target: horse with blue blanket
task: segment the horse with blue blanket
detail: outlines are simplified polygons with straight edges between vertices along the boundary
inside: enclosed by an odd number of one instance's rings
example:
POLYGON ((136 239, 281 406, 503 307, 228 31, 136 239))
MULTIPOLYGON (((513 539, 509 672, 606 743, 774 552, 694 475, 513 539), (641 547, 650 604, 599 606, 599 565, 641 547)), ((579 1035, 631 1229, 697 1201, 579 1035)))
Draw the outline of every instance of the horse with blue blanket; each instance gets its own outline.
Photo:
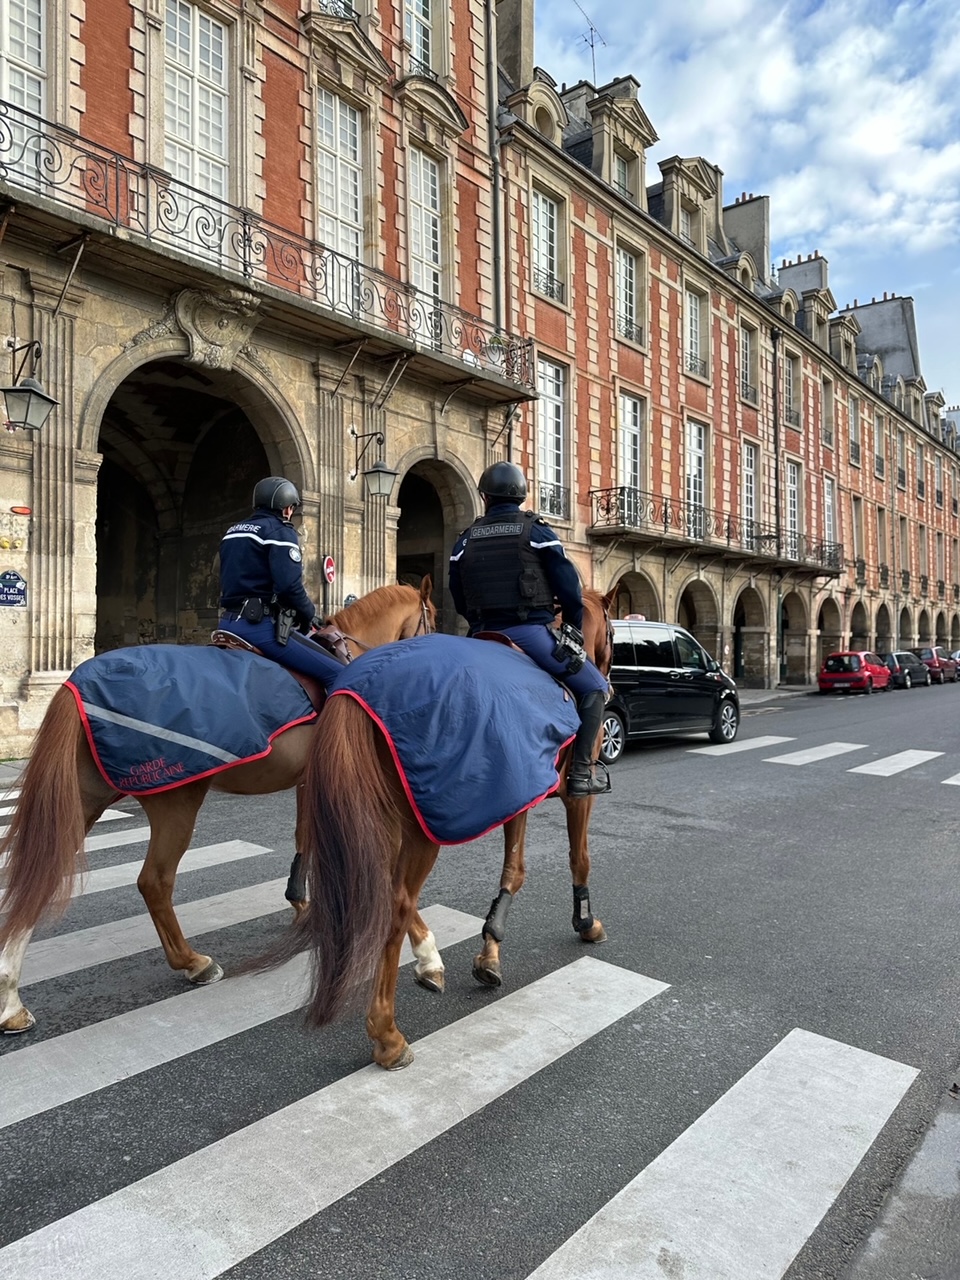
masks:
MULTIPOLYGON (((564 783, 579 719, 573 699, 545 672, 518 650, 476 639, 433 635, 371 651, 345 669, 331 687, 304 777, 304 864, 310 901, 285 938, 256 965, 271 967, 309 947, 314 962, 308 1017, 318 1027, 332 1020, 361 986, 374 984, 366 1021, 375 1061, 389 1070, 405 1067, 414 1056, 394 1019, 400 949, 405 934, 415 937, 418 897, 442 844, 459 843, 504 824, 506 853, 500 891, 485 922, 483 949, 474 962, 474 974, 485 984, 500 985, 500 951, 507 906, 524 882, 524 838, 528 810, 549 794, 561 794, 566 804, 574 898, 573 926, 584 943, 604 940, 603 926, 589 908, 587 830, 595 796, 568 797, 564 783)), ((586 590, 583 628, 587 650, 604 675, 612 659, 611 598, 586 590)))
MULTIPOLYGON (((171 901, 177 869, 192 836, 199 810, 210 789, 238 795, 266 794, 298 786, 317 731, 317 715, 295 675, 264 657, 207 646, 153 645, 107 652, 81 665, 55 695, 39 729, 7 834, 0 843, 0 863, 7 862, 0 932, 0 1034, 26 1032, 36 1021, 18 996, 21 965, 33 929, 48 909, 65 908, 82 865, 84 838, 108 805, 125 795, 136 797, 150 822, 150 838, 138 884, 171 968, 197 986, 217 981, 224 972, 214 957, 198 953, 184 936, 171 901)), ((332 624, 358 651, 432 631, 436 622, 429 576, 418 587, 395 585, 379 588, 332 617, 332 624)), ((430 931, 420 921, 415 942, 423 974, 441 965, 430 931)), ((297 848, 302 848, 303 820, 298 803, 297 848)))

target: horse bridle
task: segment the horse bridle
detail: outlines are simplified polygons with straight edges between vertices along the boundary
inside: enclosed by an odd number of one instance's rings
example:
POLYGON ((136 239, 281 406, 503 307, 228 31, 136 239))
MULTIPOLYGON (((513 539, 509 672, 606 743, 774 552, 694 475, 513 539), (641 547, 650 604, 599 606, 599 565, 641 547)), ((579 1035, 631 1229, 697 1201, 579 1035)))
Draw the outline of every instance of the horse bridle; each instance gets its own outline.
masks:
MULTIPOLYGON (((349 663, 353 658, 349 648, 350 643, 356 645, 364 652, 368 651, 372 646, 347 633, 342 632, 330 625, 319 630, 316 634, 323 635, 336 655, 344 658, 349 663)), ((421 597, 420 602, 420 616, 412 638, 422 634, 431 634, 433 629, 430 623, 427 601, 421 597)))

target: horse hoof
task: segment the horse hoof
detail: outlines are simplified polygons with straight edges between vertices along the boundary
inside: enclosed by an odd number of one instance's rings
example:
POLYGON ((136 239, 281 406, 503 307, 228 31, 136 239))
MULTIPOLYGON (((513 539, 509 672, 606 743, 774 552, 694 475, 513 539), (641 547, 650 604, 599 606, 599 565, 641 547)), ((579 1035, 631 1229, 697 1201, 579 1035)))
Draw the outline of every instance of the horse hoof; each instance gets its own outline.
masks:
POLYGON ((7 1035, 17 1035, 28 1031, 35 1026, 35 1018, 24 1006, 21 1009, 0 1025, 0 1034, 7 1035))
POLYGON ((418 985, 427 990, 441 995, 444 991, 445 979, 444 971, 429 971, 422 973, 414 972, 414 979, 418 985))
POLYGON ((588 931, 580 933, 580 938, 582 942, 590 944, 596 944, 604 942, 608 940, 606 932, 600 921, 596 921, 592 929, 588 931))
POLYGON ((223 969, 216 961, 211 959, 206 966, 199 971, 196 975, 191 976, 189 972, 186 975, 189 982, 193 985, 198 986, 209 985, 222 979, 224 975, 223 969))
POLYGON ((493 987, 500 987, 502 983, 501 969, 499 963, 491 964, 488 961, 485 965, 480 963, 481 958, 478 957, 473 966, 473 975, 476 981, 482 985, 493 987))
POLYGON ((389 1064, 382 1064, 387 1071, 397 1071, 405 1068, 413 1062, 414 1058, 414 1054, 409 1045, 405 1045, 404 1049, 398 1058, 393 1062, 389 1064))

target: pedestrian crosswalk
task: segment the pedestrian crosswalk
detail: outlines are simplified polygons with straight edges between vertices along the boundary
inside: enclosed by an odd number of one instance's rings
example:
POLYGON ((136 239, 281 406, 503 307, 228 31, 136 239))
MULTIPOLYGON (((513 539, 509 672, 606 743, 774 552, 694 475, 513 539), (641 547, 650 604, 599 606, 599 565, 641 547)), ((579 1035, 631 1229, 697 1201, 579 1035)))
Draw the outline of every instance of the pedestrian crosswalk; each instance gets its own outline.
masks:
MULTIPOLYGON (((949 757, 945 751, 910 748, 887 754, 878 754, 875 758, 843 768, 850 774, 889 778, 941 759, 949 768, 955 769, 960 762, 960 755, 949 757)), ((876 751, 867 744, 838 741, 830 741, 810 745, 774 755, 763 755, 761 763, 799 767, 834 761, 839 757, 876 751)), ((734 743, 688 748, 690 754, 714 757, 722 757, 760 751, 797 741, 791 737, 767 735, 752 737, 740 737, 734 743)), ((939 781, 946 785, 960 785, 960 773, 954 772, 939 781)), ((923 776, 930 777, 930 772, 926 770, 923 776)))
MULTIPOLYGON (((221 1276, 328 1275, 320 1264, 282 1272, 270 1251, 436 1143, 445 1143, 516 1093, 534 1089, 574 1098, 576 1073, 610 1042, 632 1043, 645 1016, 671 997, 669 974, 644 975, 595 954, 577 956, 499 996, 472 988, 468 1010, 415 1041, 415 1064, 399 1074, 349 1066, 331 1080, 272 1110, 252 1096, 243 1121, 129 1177, 113 1165, 99 1188, 24 1230, 0 1216, 0 1280, 159 1280, 213 1280, 221 1276)), ((628 1169, 600 1211, 566 1222, 564 1242, 545 1244, 522 1269, 528 1280, 565 1280, 570 1276, 758 1280, 782 1277, 883 1129, 918 1074, 915 1067, 801 1028, 786 1027, 746 1061, 742 1074, 637 1172, 628 1169)), ((51 1186, 61 1177, 56 1132, 75 1113, 96 1117, 84 1140, 96 1144, 99 1126, 127 1131, 131 1150, 151 1139, 151 1116, 183 1106, 174 1073, 190 1061, 262 1032, 300 1006, 309 962, 303 955, 276 971, 233 977, 207 987, 182 991, 42 1039, 20 1038, 0 1057, 0 1142, 10 1151, 20 1133, 49 1135, 32 1159, 49 1160, 51 1186), (129 1111, 117 1114, 116 1088, 137 1085, 129 1111)), ((148 916, 118 918, 39 941, 28 951, 22 984, 74 982, 94 967, 158 947, 148 916)), ((177 909, 188 937, 270 917, 284 909, 284 879, 273 878, 181 904, 177 909)), ((271 849, 238 840, 200 846, 187 853, 182 869, 256 868, 271 849)), ((436 903, 423 911, 442 951, 477 938, 481 919, 436 903)), ((93 866, 84 895, 95 907, 134 882, 140 863, 93 866)), ((126 831, 95 832, 86 842, 92 861, 125 846, 145 851, 148 830, 133 826, 126 831)), ((470 1162, 499 1162, 511 1135, 494 1125, 473 1131, 470 1162)), ((431 1227, 427 1215, 418 1230, 437 1230, 436 1276, 460 1276, 455 1250, 442 1262, 449 1222, 431 1227)), ((640 1109, 632 1139, 638 1147, 658 1132, 659 1118, 640 1109)), ((591 1140, 567 1109, 554 1114, 557 1127, 573 1126, 572 1147, 591 1140)), ((766 737, 760 750, 793 741, 766 737)))

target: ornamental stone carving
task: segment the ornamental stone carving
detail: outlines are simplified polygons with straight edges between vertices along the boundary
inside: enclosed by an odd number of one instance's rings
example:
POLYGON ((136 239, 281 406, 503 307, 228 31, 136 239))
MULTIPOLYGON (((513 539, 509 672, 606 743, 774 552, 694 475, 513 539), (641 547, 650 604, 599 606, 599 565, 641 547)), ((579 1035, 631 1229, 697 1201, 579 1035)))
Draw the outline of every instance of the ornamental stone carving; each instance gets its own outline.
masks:
POLYGON ((238 354, 248 341, 259 320, 259 298, 240 289, 231 288, 221 291, 182 290, 174 300, 174 312, 177 323, 190 344, 188 362, 214 369, 231 370, 238 354))

